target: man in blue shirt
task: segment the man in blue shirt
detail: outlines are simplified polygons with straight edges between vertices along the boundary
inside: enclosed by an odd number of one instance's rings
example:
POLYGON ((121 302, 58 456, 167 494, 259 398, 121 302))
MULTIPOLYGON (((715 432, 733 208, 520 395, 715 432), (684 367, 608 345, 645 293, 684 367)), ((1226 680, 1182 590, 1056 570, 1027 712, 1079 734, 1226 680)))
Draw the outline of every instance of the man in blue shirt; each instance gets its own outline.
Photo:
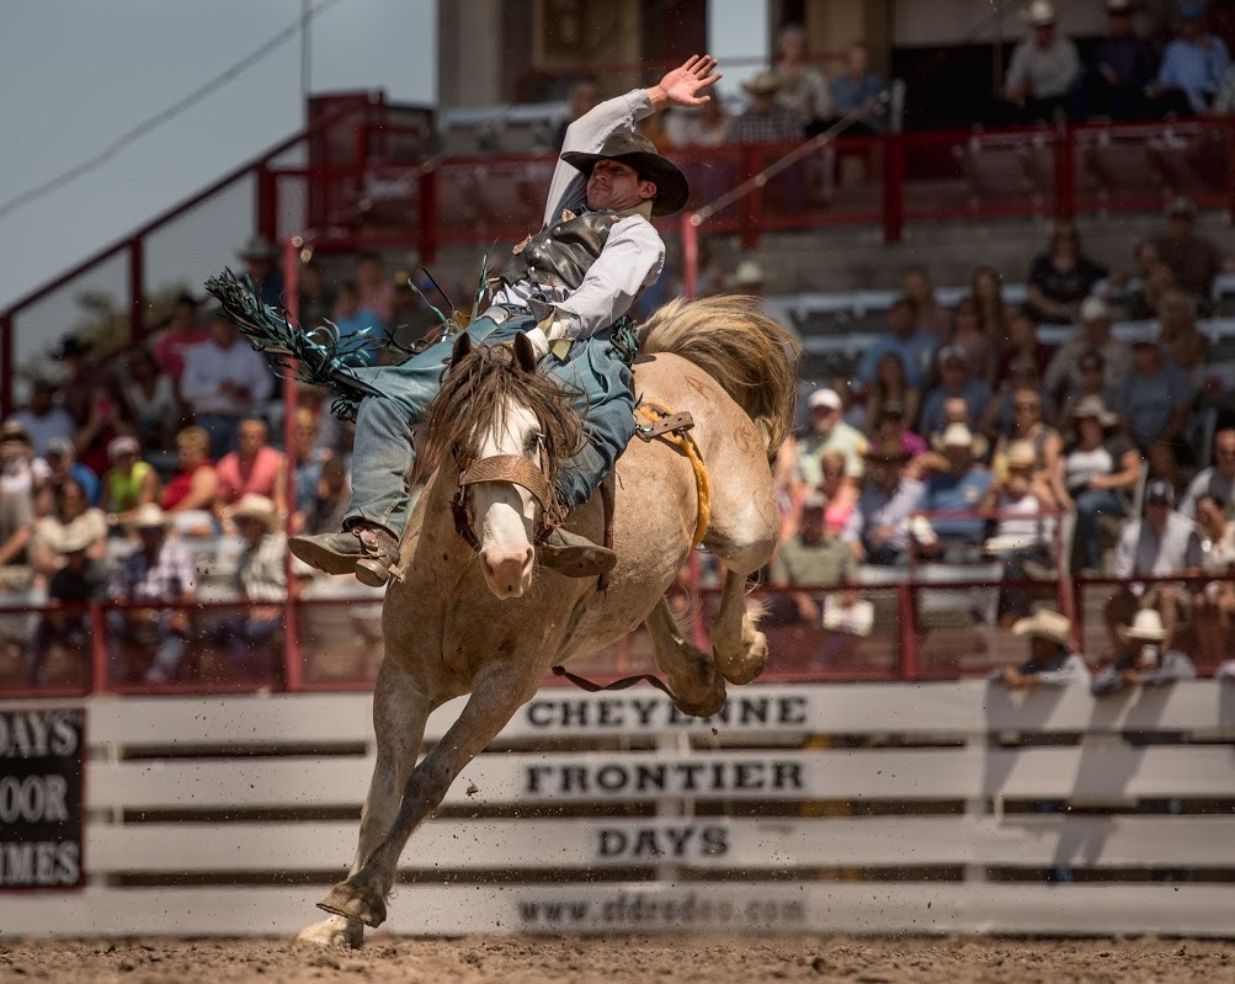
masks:
POLYGON ((878 74, 869 70, 869 52, 864 42, 856 42, 849 47, 847 55, 848 70, 830 82, 830 92, 836 114, 843 116, 853 112, 860 113, 858 121, 849 132, 880 132, 884 129, 883 109, 878 100, 885 85, 878 74))
POLYGON ((1179 444, 1187 423, 1194 392, 1193 387, 1185 373, 1165 357, 1158 340, 1154 338, 1143 338, 1135 343, 1133 349, 1133 371, 1124 382, 1120 398, 1120 403, 1129 425, 1131 436, 1143 451, 1156 442, 1179 444))
POLYGON ((1158 88, 1169 93, 1173 90, 1180 91, 1193 113, 1201 114, 1207 111, 1230 63, 1230 58, 1224 41, 1207 30, 1205 22, 1206 12, 1204 3, 1188 2, 1180 7, 1181 24, 1179 36, 1166 47, 1157 82, 1158 88))
MULTIPOLYGON (((950 424, 943 435, 943 451, 948 463, 948 471, 931 473, 920 508, 927 513, 973 513, 991 487, 992 475, 986 468, 973 462, 973 433, 963 424, 950 424)), ((977 515, 951 515, 938 517, 928 517, 933 531, 941 542, 937 544, 923 545, 923 553, 940 553, 950 545, 975 546, 984 540, 985 520, 977 515)))
POLYGON ((943 348, 940 352, 938 361, 940 381, 926 396, 920 418, 920 432, 927 436, 941 434, 946 426, 944 406, 948 398, 959 398, 965 401, 969 409, 969 419, 973 421, 981 420, 992 398, 991 389, 985 381, 972 378, 967 350, 960 346, 951 345, 943 348))
POLYGON ((907 384, 914 388, 921 388, 930 365, 937 345, 937 339, 916 329, 917 317, 914 303, 908 297, 896 300, 888 316, 890 333, 878 337, 862 356, 857 369, 857 375, 863 383, 869 384, 875 381, 880 360, 888 353, 896 354, 903 364, 907 384))

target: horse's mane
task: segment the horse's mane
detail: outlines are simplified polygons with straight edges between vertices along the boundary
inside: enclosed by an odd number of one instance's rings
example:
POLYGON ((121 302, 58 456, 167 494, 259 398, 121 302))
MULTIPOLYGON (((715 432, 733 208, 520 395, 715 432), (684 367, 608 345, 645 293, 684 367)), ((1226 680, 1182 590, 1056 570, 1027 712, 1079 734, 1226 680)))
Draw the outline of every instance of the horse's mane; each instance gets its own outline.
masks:
POLYGON ((765 433, 769 455, 774 455, 791 428, 796 396, 797 363, 801 353, 801 344, 761 310, 759 299, 748 296, 722 295, 689 302, 677 298, 658 309, 639 329, 640 351, 647 354, 673 353, 690 361, 711 375, 765 433))
POLYGON ((464 459, 478 455, 478 444, 484 433, 495 427, 506 428, 508 408, 515 404, 529 408, 540 423, 543 438, 542 465, 551 486, 561 464, 583 447, 583 423, 572 407, 572 394, 544 373, 524 371, 517 365, 510 345, 479 346, 449 368, 439 392, 428 408, 423 422, 424 448, 418 459, 415 480, 424 480, 440 466, 446 454, 456 447, 464 459))

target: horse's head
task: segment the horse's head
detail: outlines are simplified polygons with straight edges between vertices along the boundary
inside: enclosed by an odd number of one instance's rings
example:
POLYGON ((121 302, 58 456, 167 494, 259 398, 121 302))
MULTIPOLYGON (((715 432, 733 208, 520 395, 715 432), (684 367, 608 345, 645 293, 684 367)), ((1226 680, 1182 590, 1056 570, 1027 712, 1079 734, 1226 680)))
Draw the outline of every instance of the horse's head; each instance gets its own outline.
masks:
POLYGON ((582 445, 582 427, 565 390, 537 371, 535 352, 526 337, 519 334, 512 345, 475 347, 464 334, 456 344, 450 367, 440 392, 426 414, 427 449, 423 462, 426 468, 437 467, 449 453, 460 471, 453 506, 457 530, 480 555, 482 573, 491 591, 500 599, 518 598, 531 586, 536 543, 558 516, 553 484, 560 463, 582 445))

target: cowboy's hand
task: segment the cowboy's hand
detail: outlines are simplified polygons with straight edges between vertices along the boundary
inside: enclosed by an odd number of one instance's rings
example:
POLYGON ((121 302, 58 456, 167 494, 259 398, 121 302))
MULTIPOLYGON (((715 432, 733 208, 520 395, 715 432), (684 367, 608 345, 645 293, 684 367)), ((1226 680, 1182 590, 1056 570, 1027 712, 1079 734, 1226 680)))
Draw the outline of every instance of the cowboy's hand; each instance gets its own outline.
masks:
POLYGON ((654 105, 662 109, 665 105, 688 106, 698 106, 710 101, 710 96, 705 93, 722 78, 721 74, 712 72, 719 63, 709 55, 691 57, 681 66, 668 72, 657 85, 648 90, 654 105))

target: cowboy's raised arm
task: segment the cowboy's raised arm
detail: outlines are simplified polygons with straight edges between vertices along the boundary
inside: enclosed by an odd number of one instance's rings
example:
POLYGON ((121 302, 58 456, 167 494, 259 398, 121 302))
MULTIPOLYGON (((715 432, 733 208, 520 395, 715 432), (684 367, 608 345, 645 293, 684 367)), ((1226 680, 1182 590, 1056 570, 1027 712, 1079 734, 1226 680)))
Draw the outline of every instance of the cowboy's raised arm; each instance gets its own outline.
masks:
MULTIPOLYGON (((711 99, 704 92, 722 77, 711 72, 717 65, 716 60, 707 55, 692 57, 662 78, 658 84, 647 89, 637 89, 603 102, 568 126, 561 154, 572 152, 597 153, 611 134, 620 129, 634 129, 637 122, 671 105, 699 106, 711 99)), ((545 226, 557 221, 563 207, 581 212, 587 177, 559 158, 552 177, 543 220, 545 226)))

